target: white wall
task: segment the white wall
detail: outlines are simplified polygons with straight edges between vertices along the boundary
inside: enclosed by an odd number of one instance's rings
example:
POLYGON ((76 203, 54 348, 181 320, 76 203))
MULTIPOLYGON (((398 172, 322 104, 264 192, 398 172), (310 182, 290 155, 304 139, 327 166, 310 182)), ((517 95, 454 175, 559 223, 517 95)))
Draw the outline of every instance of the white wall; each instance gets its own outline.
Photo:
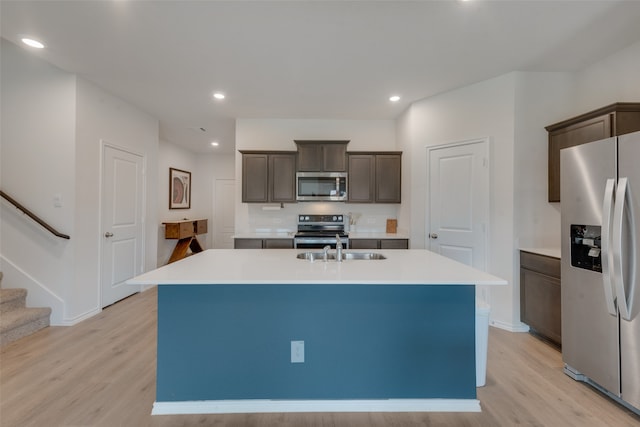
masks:
POLYGON ((205 249, 213 247, 213 215, 214 211, 213 200, 213 194, 216 179, 235 179, 235 170, 234 166, 235 158, 233 154, 218 155, 213 152, 209 154, 194 153, 179 146, 160 139, 157 172, 158 189, 157 198, 157 209, 158 215, 154 230, 158 240, 157 253, 157 264, 162 265, 166 264, 177 242, 176 240, 168 240, 164 238, 165 228, 162 222, 187 218, 192 219, 208 219, 208 233, 197 236, 198 240, 205 249), (191 209, 169 209, 169 168, 175 168, 191 172, 192 185, 191 204, 191 209))
POLYGON ((598 62, 582 70, 576 74, 576 92, 572 112, 566 118, 617 102, 640 102, 640 83, 638 77, 640 73, 640 40, 634 44, 621 50, 598 62))
MULTIPOLYGON (((397 150, 394 120, 326 120, 240 119, 236 122, 236 149, 241 150, 297 150, 294 140, 349 140, 347 151, 390 151, 397 150)), ((359 216, 358 231, 385 231, 387 218, 396 218, 399 206, 388 204, 365 204, 334 202, 328 203, 301 203, 285 204, 283 209, 278 211, 266 211, 261 208, 265 205, 250 203, 242 203, 242 154, 236 153, 236 233, 259 232, 295 231, 298 213, 352 213, 359 216)), ((408 230, 408 224, 398 223, 399 231, 408 230)), ((403 168, 407 159, 403 155, 403 168)))
MULTIPOLYGON (((236 124, 236 150, 286 150, 295 151, 297 148, 294 140, 349 140, 347 151, 391 151, 398 150, 396 143, 395 120, 355 120, 237 119, 236 124)), ((291 231, 296 230, 296 222, 298 213, 353 213, 359 215, 358 231, 384 231, 386 227, 386 218, 397 218, 398 205, 384 204, 352 204, 339 202, 323 203, 306 203, 285 204, 282 211, 264 211, 261 204, 249 204, 241 202, 241 192, 242 156, 237 152, 235 161, 236 189, 236 233, 256 232, 291 231)), ((409 224, 398 222, 399 231, 407 230, 409 224)), ((403 154, 403 169, 408 160, 403 154)))
POLYGON ((509 288, 493 289, 490 301, 492 308, 492 322, 507 329, 519 330, 519 269, 518 248, 523 246, 544 247, 560 247, 560 203, 547 203, 547 170, 548 138, 545 126, 614 102, 637 102, 640 98, 640 86, 636 77, 640 74, 640 41, 577 73, 529 73, 515 72, 416 102, 399 117, 397 131, 398 145, 412 161, 404 164, 403 192, 410 195, 398 212, 401 221, 410 221, 412 247, 425 247, 425 189, 426 181, 424 148, 428 145, 451 142, 489 135, 492 144, 491 211, 491 226, 489 271, 508 280, 509 288))
POLYGON ((158 120, 145 113, 87 81, 78 78, 77 88, 76 137, 76 217, 74 235, 76 243, 75 261, 76 265, 74 282, 67 289, 68 294, 65 299, 71 307, 68 314, 71 319, 81 319, 100 310, 100 249, 104 238, 101 234, 100 212, 102 147, 103 142, 137 153, 143 157, 145 168, 145 195, 144 266, 145 271, 156 267, 155 249, 157 245, 157 237, 153 225, 156 221, 157 213, 156 191, 157 183, 153 178, 157 175, 158 129, 158 120))
POLYGON ((512 243, 514 239, 514 141, 514 99, 516 79, 514 74, 508 74, 414 103, 399 120, 399 134, 402 138, 400 145, 410 161, 409 196, 411 202, 410 213, 401 212, 401 218, 410 215, 412 248, 425 247, 425 224, 428 213, 426 203, 426 147, 489 136, 491 157, 490 179, 491 185, 490 207, 491 213, 489 244, 488 271, 509 281, 509 286, 493 289, 490 298, 493 321, 505 324, 510 328, 514 324, 513 285, 512 243))
POLYGON ((29 305, 50 305, 53 309, 52 322, 61 323, 67 314, 63 303, 68 283, 74 282, 74 258, 77 242, 74 234, 75 212, 75 116, 76 77, 51 66, 3 39, 1 43, 1 85, 2 89, 1 140, 1 185, 3 190, 62 233, 72 236, 70 241, 53 236, 3 200, 0 223, 2 237, 0 244, 4 287, 27 287, 29 305), (54 207, 53 198, 56 193, 62 198, 63 207, 54 207))
POLYGON ((516 247, 543 247, 560 248, 560 203, 548 203, 548 134, 544 127, 555 122, 558 117, 565 117, 571 107, 575 94, 574 77, 569 73, 516 73, 517 83, 516 89, 515 140, 515 155, 514 159, 515 171, 515 211, 516 247))
MULTIPOLYGON (((100 249, 99 220, 100 139, 140 152, 147 159, 147 172, 156 176, 158 121, 74 75, 54 67, 3 39, 2 44, 2 111, 1 184, 3 189, 60 231, 71 236, 69 241, 52 236, 4 202, 0 219, 2 268, 5 275, 3 286, 28 288, 28 305, 53 307, 52 324, 72 324, 100 311, 99 253, 100 249), (62 207, 54 207, 53 195, 60 195, 62 207)), ((156 222, 156 180, 147 178, 147 226, 145 238, 145 269, 155 268, 156 237, 149 225, 156 222)))
MULTIPOLYGON (((197 154, 164 140, 160 140, 159 145, 157 176, 157 208, 158 216, 156 224, 156 232, 158 240, 157 261, 158 266, 166 264, 178 240, 168 240, 164 238, 165 228, 162 222, 167 221, 180 220, 185 218, 192 219, 209 218, 201 207, 203 190, 200 177, 197 170, 197 154), (178 169, 191 172, 191 209, 169 209, 169 168, 178 169)), ((203 244, 207 236, 198 236, 199 241, 203 244)))
MULTIPOLYGON (((29 288, 29 304, 53 306, 53 324, 71 324, 94 312, 99 301, 97 211, 100 138, 144 154, 147 159, 147 216, 145 268, 166 262, 173 246, 165 240, 161 221, 186 217, 212 217, 212 191, 215 178, 236 179, 236 232, 246 232, 267 229, 294 229, 297 212, 352 211, 362 215, 361 229, 382 230, 385 218, 398 217, 400 230, 410 230, 412 248, 425 247, 426 146, 487 136, 492 144, 491 256, 488 271, 510 280, 510 287, 494 291, 491 298, 493 322, 518 329, 518 299, 517 248, 522 245, 556 245, 559 241, 559 204, 546 204, 546 125, 615 102, 637 102, 640 98, 640 41, 576 73, 512 73, 416 102, 396 120, 313 120, 239 119, 236 128, 237 149, 295 150, 294 139, 350 139, 349 150, 403 150, 403 201, 402 205, 306 204, 287 204, 282 212, 263 211, 260 205, 241 204, 241 156, 196 155, 165 142, 157 146, 157 120, 70 73, 62 71, 3 39, 1 47, 1 72, 2 102, 0 152, 0 187, 72 239, 68 241, 51 236, 6 203, 1 202, 0 233, 0 260, 6 286, 29 288), (192 209, 185 211, 168 210, 168 167, 193 171, 192 209), (53 195, 60 195, 63 206, 54 208, 53 195)), ((211 232, 203 239, 210 248, 211 232)))
MULTIPOLYGON (((214 248, 218 246, 214 243, 215 213, 215 201, 214 197, 215 191, 215 183, 217 179, 235 180, 235 154, 218 154, 212 153, 205 155, 198 155, 196 169, 201 178, 204 189, 201 193, 203 210, 207 213, 207 218, 209 218, 209 228, 205 243, 207 248, 214 248)), ((235 206, 232 200, 228 202, 235 206)))

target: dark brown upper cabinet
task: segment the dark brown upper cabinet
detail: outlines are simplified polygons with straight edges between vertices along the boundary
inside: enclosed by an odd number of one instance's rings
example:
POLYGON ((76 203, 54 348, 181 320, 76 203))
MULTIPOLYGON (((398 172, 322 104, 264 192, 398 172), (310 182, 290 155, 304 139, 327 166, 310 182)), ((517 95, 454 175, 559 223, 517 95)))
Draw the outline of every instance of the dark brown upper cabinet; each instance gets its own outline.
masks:
POLYGON ((348 187, 348 202, 353 203, 401 203, 401 152, 349 152, 347 157, 349 166, 348 187))
POLYGON ((298 171, 305 172, 343 172, 347 170, 346 147, 349 141, 347 140, 328 141, 306 140, 294 140, 298 148, 298 171))
POLYGON ((566 148, 591 142, 640 130, 640 103, 615 103, 564 121, 545 127, 548 132, 548 202, 560 202, 560 150, 566 148))
POLYGON ((273 202, 288 203, 296 203, 295 183, 296 161, 297 152, 273 152, 251 151, 241 151, 242 155, 242 203, 269 203, 273 202))

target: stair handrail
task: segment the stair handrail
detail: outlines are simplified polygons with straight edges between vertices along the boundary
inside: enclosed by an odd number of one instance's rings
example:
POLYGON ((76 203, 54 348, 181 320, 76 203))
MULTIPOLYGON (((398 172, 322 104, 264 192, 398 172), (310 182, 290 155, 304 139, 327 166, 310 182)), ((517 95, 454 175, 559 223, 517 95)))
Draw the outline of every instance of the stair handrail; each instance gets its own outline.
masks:
POLYGON ((66 239, 70 239, 70 236, 59 232, 36 215, 3 191, 0 189, 0 196, 5 199, 29 217, 47 230, 51 233, 58 237, 66 239))

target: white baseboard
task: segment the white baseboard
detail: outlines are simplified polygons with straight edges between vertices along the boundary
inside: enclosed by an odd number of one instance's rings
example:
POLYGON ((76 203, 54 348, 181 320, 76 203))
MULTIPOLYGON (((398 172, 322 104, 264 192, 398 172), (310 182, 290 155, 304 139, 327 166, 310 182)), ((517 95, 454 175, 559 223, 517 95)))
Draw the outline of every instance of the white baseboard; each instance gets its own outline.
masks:
POLYGON ((498 328, 512 332, 516 332, 520 333, 529 331, 529 326, 523 323, 515 324, 508 323, 500 321, 490 320, 490 325, 498 328))
POLYGON ((72 326, 81 322, 98 314, 102 312, 101 308, 96 307, 87 311, 86 312, 72 318, 67 318, 63 319, 63 323, 57 326, 72 326))
POLYGON ((243 413, 318 412, 481 412, 480 403, 478 399, 399 399, 377 400, 271 400, 247 399, 243 400, 184 401, 176 402, 155 402, 152 411, 152 415, 218 414, 243 413))
POLYGON ((52 311, 50 318, 50 324, 53 326, 65 325, 64 315, 65 307, 65 301, 44 284, 39 281, 3 255, 0 255, 0 260, 4 275, 3 282, 6 287, 17 287, 27 289, 27 305, 33 307, 50 307, 52 311))

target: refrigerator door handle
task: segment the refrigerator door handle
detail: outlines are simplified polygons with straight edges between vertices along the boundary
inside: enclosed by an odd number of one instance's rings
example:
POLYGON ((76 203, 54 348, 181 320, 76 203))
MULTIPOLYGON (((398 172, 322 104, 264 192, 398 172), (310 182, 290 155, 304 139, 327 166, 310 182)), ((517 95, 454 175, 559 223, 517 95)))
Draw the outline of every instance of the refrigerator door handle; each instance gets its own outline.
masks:
POLYGON ((603 203, 603 219, 601 235, 601 253, 602 275, 606 303, 608 312, 612 315, 617 316, 617 311, 615 295, 615 290, 610 269, 613 264, 611 245, 611 234, 613 207, 613 199, 615 187, 615 179, 607 179, 605 189, 603 203))
POLYGON ((622 250, 622 232, 625 208, 631 219, 629 226, 630 241, 629 254, 625 255, 632 260, 635 260, 636 243, 633 207, 629 185, 627 178, 620 178, 619 180, 614 211, 613 229, 614 235, 614 242, 613 257, 614 281, 620 315, 624 320, 631 320, 632 312, 632 304, 634 296, 635 284, 634 286, 636 271, 635 262, 630 262, 631 269, 629 278, 624 276, 622 250), (628 296, 625 288, 625 280, 630 283, 628 296))

